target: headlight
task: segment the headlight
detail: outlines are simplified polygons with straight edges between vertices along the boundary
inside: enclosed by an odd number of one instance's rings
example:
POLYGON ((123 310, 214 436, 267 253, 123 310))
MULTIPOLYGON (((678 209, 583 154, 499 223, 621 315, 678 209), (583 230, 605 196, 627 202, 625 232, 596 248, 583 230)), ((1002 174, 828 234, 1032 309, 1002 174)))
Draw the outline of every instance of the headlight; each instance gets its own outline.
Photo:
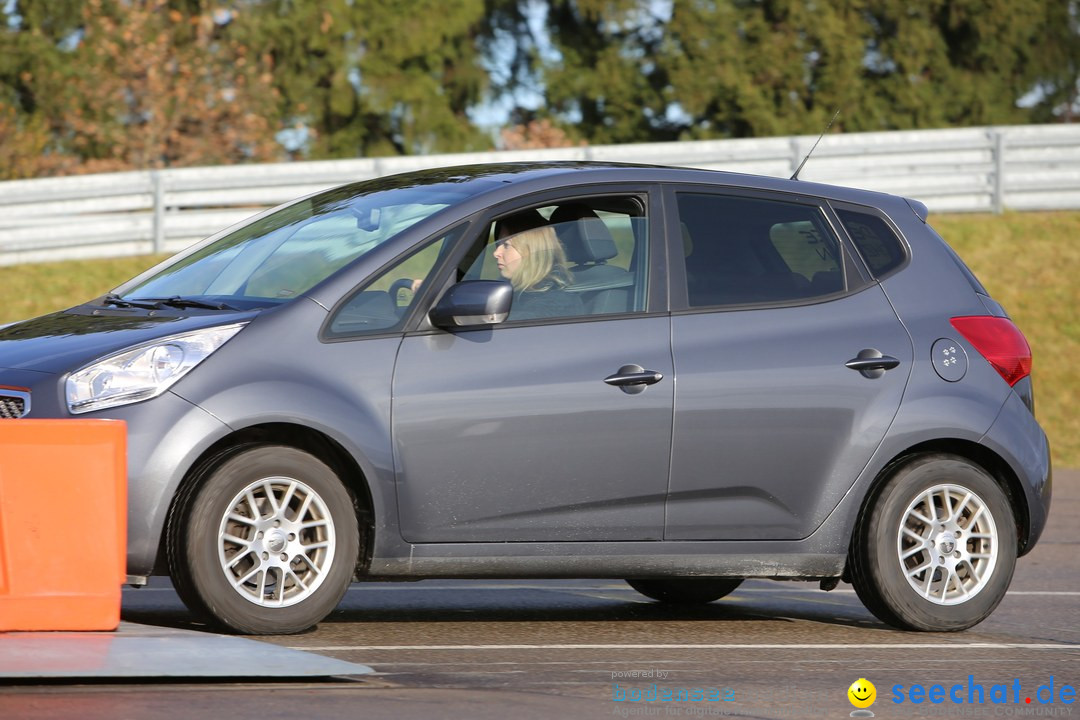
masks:
POLYGON ((236 334, 246 323, 212 328, 171 336, 106 357, 70 375, 66 382, 66 395, 69 412, 76 414, 133 403, 155 397, 163 392, 236 334))

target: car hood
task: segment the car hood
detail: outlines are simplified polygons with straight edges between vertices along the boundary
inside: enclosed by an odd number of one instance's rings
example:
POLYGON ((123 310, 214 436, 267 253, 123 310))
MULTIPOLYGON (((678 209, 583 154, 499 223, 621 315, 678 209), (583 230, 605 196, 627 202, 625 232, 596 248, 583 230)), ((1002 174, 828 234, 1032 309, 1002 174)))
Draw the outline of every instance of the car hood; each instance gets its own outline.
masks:
POLYGON ((257 312, 198 314, 182 314, 150 313, 144 310, 109 311, 83 306, 6 326, 0 329, 0 368, 30 370, 49 373, 66 373, 112 353, 174 334, 250 320, 257 312))

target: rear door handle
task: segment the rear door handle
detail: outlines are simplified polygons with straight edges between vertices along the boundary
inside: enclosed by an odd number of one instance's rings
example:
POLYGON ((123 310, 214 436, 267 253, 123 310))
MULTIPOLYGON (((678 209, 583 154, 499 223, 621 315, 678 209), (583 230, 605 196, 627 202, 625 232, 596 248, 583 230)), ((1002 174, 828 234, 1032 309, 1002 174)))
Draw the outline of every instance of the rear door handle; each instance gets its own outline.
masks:
POLYGON ((635 394, 644 390, 645 386, 657 383, 663 379, 663 374, 658 371, 646 370, 638 365, 624 365, 614 374, 604 378, 604 382, 610 385, 620 387, 624 392, 635 394))
POLYGON ((885 371, 898 367, 900 362, 897 358, 885 355, 873 348, 860 350, 857 357, 846 362, 845 366, 850 369, 858 371, 866 377, 871 378, 881 377, 885 371))
POLYGON ((846 363, 846 367, 856 370, 879 369, 887 370, 892 369, 898 366, 900 361, 890 356, 883 356, 879 358, 857 358, 850 360, 846 363))

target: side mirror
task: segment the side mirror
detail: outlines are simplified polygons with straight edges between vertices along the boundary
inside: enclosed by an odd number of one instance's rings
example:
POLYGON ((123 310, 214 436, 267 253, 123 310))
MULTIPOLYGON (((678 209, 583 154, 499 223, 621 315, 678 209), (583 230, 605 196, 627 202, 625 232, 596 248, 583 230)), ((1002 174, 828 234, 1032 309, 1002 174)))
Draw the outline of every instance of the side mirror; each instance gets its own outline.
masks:
POLYGON ((429 318, 434 326, 446 329, 497 324, 506 320, 511 308, 513 293, 512 286, 506 281, 473 280, 461 282, 451 286, 429 313, 429 318))

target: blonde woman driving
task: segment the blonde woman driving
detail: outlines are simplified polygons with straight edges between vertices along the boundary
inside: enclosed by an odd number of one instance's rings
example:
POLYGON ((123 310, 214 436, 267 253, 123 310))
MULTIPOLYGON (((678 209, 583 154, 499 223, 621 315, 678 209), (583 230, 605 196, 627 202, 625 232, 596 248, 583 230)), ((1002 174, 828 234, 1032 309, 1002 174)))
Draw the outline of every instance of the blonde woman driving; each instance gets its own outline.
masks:
POLYGON ((566 288, 572 281, 564 251, 553 228, 546 226, 526 230, 500 239, 495 244, 494 255, 500 274, 513 285, 514 293, 509 320, 518 320, 581 315, 585 312, 582 301, 576 293, 567 292, 566 288))

